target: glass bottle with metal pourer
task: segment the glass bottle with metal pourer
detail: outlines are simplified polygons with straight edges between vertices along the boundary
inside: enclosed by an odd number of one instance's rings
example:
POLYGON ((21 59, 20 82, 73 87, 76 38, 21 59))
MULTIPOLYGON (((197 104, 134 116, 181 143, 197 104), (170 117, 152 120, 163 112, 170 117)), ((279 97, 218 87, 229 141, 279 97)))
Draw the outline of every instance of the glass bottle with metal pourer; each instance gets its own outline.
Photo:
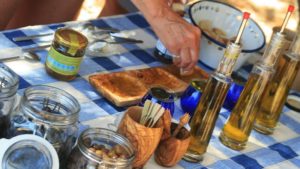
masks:
POLYGON ((264 134, 271 134, 273 133, 282 111, 290 89, 300 68, 300 28, 298 25, 298 33, 290 47, 289 50, 280 57, 275 74, 271 81, 266 88, 263 94, 262 101, 263 101, 259 108, 258 114, 255 123, 254 128, 255 130, 264 134))
POLYGON ((222 106, 231 83, 231 75, 234 66, 239 55, 241 51, 241 47, 239 43, 244 29, 249 18, 250 14, 245 11, 243 18, 242 24, 241 25, 235 42, 230 42, 227 47, 225 51, 224 55, 216 71, 210 76, 200 100, 198 104, 193 117, 190 125, 191 129, 191 141, 188 149, 184 157, 185 160, 192 162, 198 162, 202 160, 202 156, 206 151, 210 139, 220 110, 222 106))
POLYGON ((224 126, 219 138, 222 143, 228 147, 236 150, 240 150, 245 148, 247 141, 253 126, 256 115, 258 110, 258 106, 262 97, 262 93, 272 77, 275 70, 274 68, 286 42, 286 35, 283 33, 292 12, 294 8, 290 6, 287 14, 280 31, 278 32, 274 32, 270 42, 264 53, 262 58, 258 63, 254 65, 247 82, 235 107, 234 107, 228 120, 224 126))

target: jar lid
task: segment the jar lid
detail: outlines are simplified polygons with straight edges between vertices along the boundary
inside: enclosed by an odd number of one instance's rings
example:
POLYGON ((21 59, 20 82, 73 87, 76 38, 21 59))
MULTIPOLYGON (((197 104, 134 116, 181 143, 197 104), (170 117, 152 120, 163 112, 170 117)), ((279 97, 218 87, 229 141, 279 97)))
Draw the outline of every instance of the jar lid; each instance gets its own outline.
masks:
POLYGON ((41 169, 59 169, 59 161, 58 156, 53 146, 49 142, 42 138, 34 135, 25 134, 27 135, 21 135, 8 140, 6 139, 1 139, 0 142, 1 147, 0 152, 0 168, 3 169, 19 168, 26 169, 38 168, 41 169))
POLYGON ((150 95, 154 98, 160 100, 158 101, 167 102, 174 102, 175 97, 176 97, 173 91, 170 90, 160 86, 152 86, 150 89, 150 95))
POLYGON ((194 79, 192 80, 190 85, 197 90, 201 92, 203 92, 204 89, 206 85, 207 81, 206 79, 194 79))
POLYGON ((55 33, 55 38, 58 42, 63 44, 64 45, 68 47, 79 48, 84 48, 86 47, 88 43, 88 39, 82 34, 79 32, 72 29, 66 28, 59 28, 55 33))

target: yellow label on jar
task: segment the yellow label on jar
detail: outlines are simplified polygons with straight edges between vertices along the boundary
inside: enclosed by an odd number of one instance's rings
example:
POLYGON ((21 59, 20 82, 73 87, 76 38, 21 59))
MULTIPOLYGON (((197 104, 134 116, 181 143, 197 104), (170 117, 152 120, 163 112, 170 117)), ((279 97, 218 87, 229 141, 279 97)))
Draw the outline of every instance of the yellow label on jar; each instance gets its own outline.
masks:
POLYGON ((57 51, 52 47, 51 47, 48 54, 46 61, 46 66, 53 71, 60 74, 65 75, 75 75, 78 73, 80 66, 81 60, 82 62, 83 57, 70 57, 62 54, 57 51))

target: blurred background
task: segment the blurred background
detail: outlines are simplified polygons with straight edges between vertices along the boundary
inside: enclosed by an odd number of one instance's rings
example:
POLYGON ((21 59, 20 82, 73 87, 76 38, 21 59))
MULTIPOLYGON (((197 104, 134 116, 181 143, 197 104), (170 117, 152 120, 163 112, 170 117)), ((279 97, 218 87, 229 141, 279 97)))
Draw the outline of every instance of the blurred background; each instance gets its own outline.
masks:
MULTIPOLYGON (((251 17, 259 24, 265 33, 267 42, 269 41, 271 36, 273 27, 281 26, 283 20, 285 16, 287 7, 289 4, 293 4, 296 8, 296 10, 289 22, 287 28, 292 31, 296 31, 299 20, 299 0, 220 0, 230 4, 236 7, 241 10, 247 11, 251 13, 251 17)), ((105 2, 101 0, 86 0, 83 5, 77 19, 82 20, 91 19, 97 17, 101 12, 101 16, 106 16, 125 13, 130 12, 134 12, 138 10, 128 1, 126 0, 115 0, 119 7, 115 8, 109 12, 103 10, 105 2)), ((293 86, 293 89, 300 91, 300 73, 299 71, 293 86)), ((194 2, 191 0, 190 3, 194 2)))
MULTIPOLYGON (((53 23, 74 20, 85 20, 114 15, 125 14, 131 12, 136 12, 137 10, 129 0, 66 0, 62 4, 60 0, 43 1, 35 0, 0 0, 0 30, 11 29, 31 25, 35 25, 53 23)), ((287 27, 290 31, 295 31, 297 27, 299 19, 299 0, 219 0, 228 3, 240 9, 241 10, 250 12, 252 17, 261 27, 265 33, 267 42, 269 41, 273 27, 281 26, 282 21, 285 16, 287 7, 289 4, 293 4, 296 8, 296 12, 292 16, 287 27)), ((300 74, 299 72, 293 87, 299 91, 300 91, 300 74)), ((187 0, 173 0, 176 1, 182 1, 187 3, 187 0)), ((189 3, 191 3, 198 0, 190 0, 189 3)))

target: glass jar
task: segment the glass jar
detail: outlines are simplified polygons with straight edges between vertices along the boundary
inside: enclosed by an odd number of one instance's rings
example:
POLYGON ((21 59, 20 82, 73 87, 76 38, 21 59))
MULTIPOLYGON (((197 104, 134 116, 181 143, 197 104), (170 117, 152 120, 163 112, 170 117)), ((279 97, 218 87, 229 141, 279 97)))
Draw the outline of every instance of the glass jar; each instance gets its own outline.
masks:
POLYGON ((53 42, 48 54, 46 61, 46 70, 48 74, 60 80, 67 81, 73 80, 76 76, 79 70, 81 61, 82 61, 85 51, 85 49, 88 43, 88 39, 80 33, 74 30, 67 28, 60 28, 55 33, 53 42))
POLYGON ((14 107, 15 104, 16 94, 19 84, 19 80, 18 75, 14 73, 11 69, 4 65, 0 65, 0 138, 7 138, 7 131, 9 127, 9 115, 12 111, 14 107))
POLYGON ((107 129, 101 128, 91 128, 82 132, 80 136, 77 141, 77 145, 70 155, 68 160, 67 169, 123 169, 132 168, 131 165, 133 160, 135 156, 134 149, 131 143, 126 138, 119 134, 113 131, 107 129))
POLYGON ((0 169, 31 169, 35 168, 40 169, 59 169, 59 162, 57 154, 53 146, 48 142, 44 139, 40 137, 32 135, 21 135, 8 140, 6 139, 0 139, 0 143, 1 147, 0 152, 0 169))
POLYGON ((44 138, 52 144, 58 153, 62 165, 63 167, 66 157, 68 156, 76 142, 78 127, 77 129, 78 118, 80 106, 77 100, 72 96, 66 92, 57 88, 49 86, 41 85, 33 86, 26 89, 22 98, 19 106, 17 110, 12 115, 10 119, 11 126, 10 131, 10 137, 23 134, 32 134, 40 136, 44 138))

